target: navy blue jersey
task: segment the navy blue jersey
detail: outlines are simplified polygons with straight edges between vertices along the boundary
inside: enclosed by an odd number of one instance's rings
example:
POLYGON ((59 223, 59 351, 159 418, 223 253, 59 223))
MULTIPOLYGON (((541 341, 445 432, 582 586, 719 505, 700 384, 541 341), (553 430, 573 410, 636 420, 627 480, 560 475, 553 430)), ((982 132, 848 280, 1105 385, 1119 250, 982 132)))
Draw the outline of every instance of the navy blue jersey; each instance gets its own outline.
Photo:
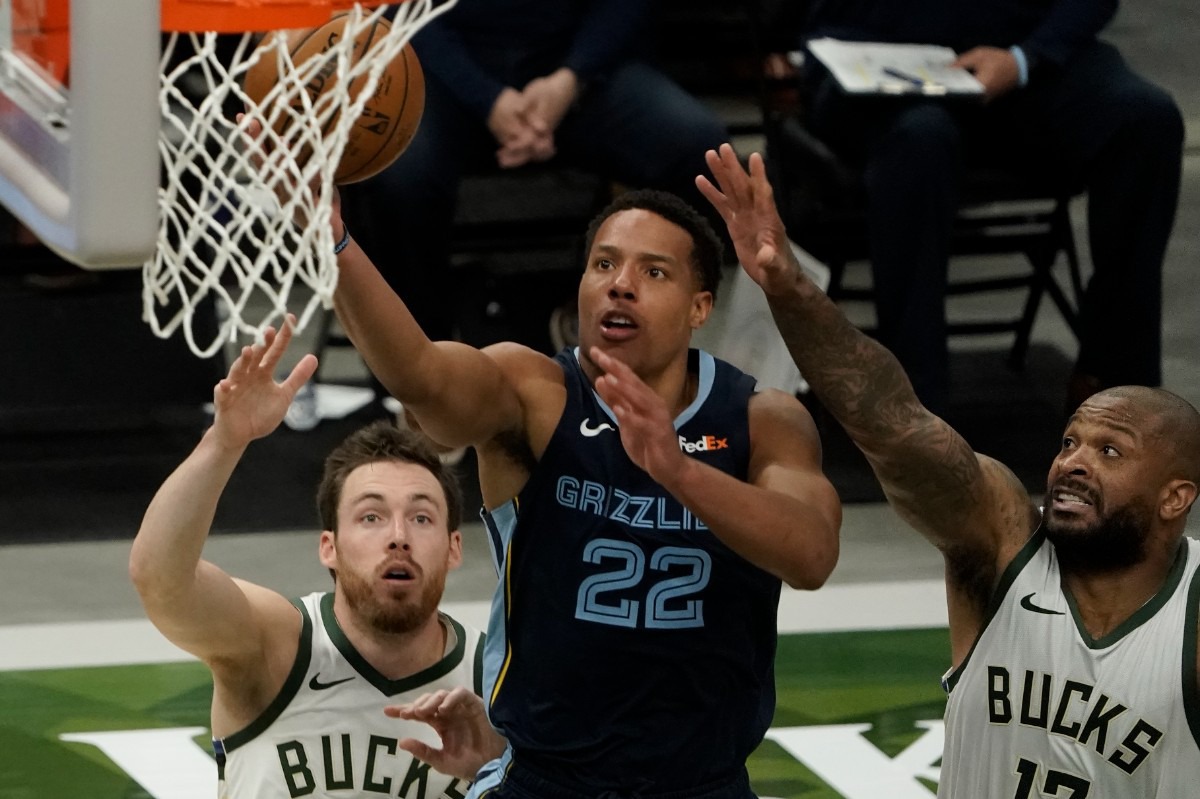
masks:
MULTIPOLYGON (((517 498, 484 515, 501 579, 493 605, 485 661, 485 692, 491 719, 511 743, 516 761, 561 784, 626 792, 677 791, 738 778, 772 719, 775 699, 773 669, 780 581, 729 550, 701 521, 631 461, 623 448, 613 413, 593 391, 572 350, 556 356, 564 371, 568 400, 546 450, 517 498)), ((744 481, 750 457, 748 406, 755 380, 707 354, 693 349, 689 365, 698 378, 697 399, 674 421, 681 450, 744 481)))

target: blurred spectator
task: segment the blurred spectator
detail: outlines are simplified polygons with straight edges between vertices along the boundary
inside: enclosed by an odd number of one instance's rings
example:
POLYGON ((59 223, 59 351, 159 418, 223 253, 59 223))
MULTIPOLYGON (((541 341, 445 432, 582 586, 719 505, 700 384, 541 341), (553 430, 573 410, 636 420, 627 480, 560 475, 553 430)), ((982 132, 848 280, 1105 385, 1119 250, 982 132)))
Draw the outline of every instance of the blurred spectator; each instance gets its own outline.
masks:
POLYGON ((433 340, 452 338, 453 288, 449 280, 448 259, 459 182, 463 174, 496 168, 513 169, 544 161, 573 165, 628 186, 658 188, 681 195, 699 209, 708 207, 694 188, 694 177, 704 170, 703 154, 726 139, 725 127, 708 108, 638 57, 647 20, 649 0, 461 0, 458 6, 426 26, 413 40, 426 77, 426 105, 420 128, 406 153, 390 168, 367 184, 376 236, 367 243, 383 274, 406 302, 425 331, 433 340))
POLYGON ((805 38, 828 36, 851 40, 934 43, 952 47, 959 53, 958 64, 973 72, 985 88, 985 102, 847 97, 827 73, 813 69, 811 129, 848 161, 863 167, 869 207, 870 244, 880 338, 901 360, 923 402, 933 410, 944 409, 949 389, 944 300, 950 232, 965 164, 981 163, 1036 175, 1069 193, 1087 190, 1088 230, 1094 272, 1081 307, 1081 350, 1068 386, 1068 411, 1100 388, 1121 384, 1159 385, 1161 378, 1161 268, 1178 201, 1184 131, 1180 112, 1169 94, 1130 70, 1116 49, 1096 37, 1116 13, 1117 0, 815 0, 808 9, 805 38))

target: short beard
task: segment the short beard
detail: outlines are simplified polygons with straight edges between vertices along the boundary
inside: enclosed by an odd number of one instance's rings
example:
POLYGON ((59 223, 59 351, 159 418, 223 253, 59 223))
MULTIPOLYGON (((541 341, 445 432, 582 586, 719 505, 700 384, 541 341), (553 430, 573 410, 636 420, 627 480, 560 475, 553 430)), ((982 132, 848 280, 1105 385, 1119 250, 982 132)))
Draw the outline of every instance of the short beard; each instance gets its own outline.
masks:
POLYGON ((1148 509, 1130 504, 1117 509, 1103 518, 1092 527, 1081 531, 1074 531, 1056 526, 1053 521, 1048 520, 1044 528, 1047 539, 1053 544, 1058 560, 1071 571, 1087 573, 1107 573, 1121 570, 1144 560, 1146 553, 1146 536, 1150 526, 1150 513, 1148 509))
POLYGON ((428 580, 420 596, 405 601, 381 602, 372 590, 370 584, 357 574, 339 574, 337 579, 350 610, 366 625, 379 632, 387 634, 406 634, 417 630, 436 612, 444 588, 445 574, 428 580))

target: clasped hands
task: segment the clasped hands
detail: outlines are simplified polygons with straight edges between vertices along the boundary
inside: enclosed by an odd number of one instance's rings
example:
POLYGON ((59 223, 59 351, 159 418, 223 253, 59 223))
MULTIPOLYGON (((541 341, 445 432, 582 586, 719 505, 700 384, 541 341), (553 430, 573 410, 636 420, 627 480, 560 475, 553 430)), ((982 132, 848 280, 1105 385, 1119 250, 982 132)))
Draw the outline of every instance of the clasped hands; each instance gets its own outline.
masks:
POLYGON ((487 121, 488 127, 500 146, 496 152, 497 163, 503 168, 515 168, 529 163, 547 161, 555 155, 554 132, 577 97, 578 81, 573 71, 564 67, 548 75, 533 80, 520 91, 509 86, 503 89, 493 105, 487 121))

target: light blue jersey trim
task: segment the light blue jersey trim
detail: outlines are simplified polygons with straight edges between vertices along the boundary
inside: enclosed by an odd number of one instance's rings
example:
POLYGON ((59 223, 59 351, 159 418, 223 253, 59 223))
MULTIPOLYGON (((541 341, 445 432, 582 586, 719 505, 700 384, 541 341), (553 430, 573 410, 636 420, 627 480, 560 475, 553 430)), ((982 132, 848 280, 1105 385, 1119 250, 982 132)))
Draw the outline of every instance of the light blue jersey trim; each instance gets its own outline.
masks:
MULTIPOLYGON (((674 428, 678 430, 695 416, 710 394, 714 383, 716 367, 715 360, 712 355, 702 350, 697 350, 699 364, 697 394, 692 403, 679 414, 674 421, 674 428)), ((614 412, 593 389, 592 394, 594 399, 615 426, 619 426, 614 412)), ((577 346, 572 353, 579 364, 580 350, 577 346)))
POLYGON ((488 632, 483 655, 484 693, 485 705, 489 707, 507 655, 508 640, 506 620, 506 592, 509 588, 506 560, 518 519, 516 503, 514 499, 489 512, 481 513, 495 565, 499 576, 489 612, 488 632))
POLYGON ((674 428, 678 430, 695 416, 708 398, 713 388, 716 368, 713 356, 703 350, 697 350, 698 358, 698 381, 696 397, 690 405, 679 414, 674 421, 674 428))
POLYGON ((512 762, 512 746, 506 748, 502 755, 498 758, 488 762, 480 769, 465 799, 480 799, 500 785, 503 781, 512 762))

